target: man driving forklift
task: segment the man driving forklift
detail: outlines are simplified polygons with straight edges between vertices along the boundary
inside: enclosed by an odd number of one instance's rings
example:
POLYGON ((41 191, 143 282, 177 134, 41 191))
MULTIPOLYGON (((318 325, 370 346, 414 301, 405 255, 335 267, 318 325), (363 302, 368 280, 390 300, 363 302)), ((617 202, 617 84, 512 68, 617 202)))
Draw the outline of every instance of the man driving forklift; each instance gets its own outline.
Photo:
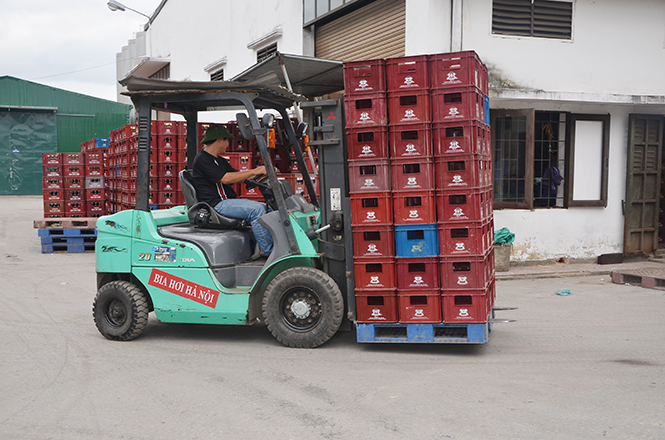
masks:
POLYGON ((261 166, 245 171, 239 171, 232 167, 226 158, 222 156, 226 152, 233 137, 224 125, 212 125, 207 130, 201 142, 205 146, 195 157, 193 167, 192 180, 199 201, 206 202, 222 215, 232 218, 249 220, 261 254, 266 257, 272 252, 273 242, 271 234, 258 222, 258 218, 266 214, 266 204, 246 199, 239 199, 231 184, 241 183, 248 179, 267 174, 265 166, 261 166))

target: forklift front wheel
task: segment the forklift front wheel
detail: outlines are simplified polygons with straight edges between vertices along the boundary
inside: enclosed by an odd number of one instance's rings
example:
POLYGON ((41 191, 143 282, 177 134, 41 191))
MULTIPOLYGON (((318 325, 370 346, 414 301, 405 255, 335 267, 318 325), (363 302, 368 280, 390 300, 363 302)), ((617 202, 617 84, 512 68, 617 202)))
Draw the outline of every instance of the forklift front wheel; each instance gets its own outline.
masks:
POLYGON ((113 281, 106 284, 99 289, 93 304, 93 315, 96 326, 102 335, 108 339, 112 340, 125 341, 134 339, 140 335, 147 325, 149 311, 147 299, 141 289, 128 281, 113 281))
POLYGON ((265 290, 262 307, 263 317, 267 327, 274 337, 286 346, 297 348, 314 348, 328 341, 338 330, 342 320, 344 308, 343 297, 339 288, 330 276, 319 270, 307 267, 295 267, 282 272, 274 278, 265 290))

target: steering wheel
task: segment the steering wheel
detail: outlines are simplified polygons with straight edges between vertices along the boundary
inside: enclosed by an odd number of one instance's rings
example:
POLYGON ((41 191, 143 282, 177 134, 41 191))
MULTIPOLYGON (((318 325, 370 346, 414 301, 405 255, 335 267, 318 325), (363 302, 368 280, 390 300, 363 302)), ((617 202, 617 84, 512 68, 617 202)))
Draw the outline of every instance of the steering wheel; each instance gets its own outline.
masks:
POLYGON ((247 179, 243 182, 248 190, 252 190, 253 188, 258 187, 266 202, 268 206, 272 208, 273 210, 277 210, 277 206, 276 202, 272 188, 269 183, 268 175, 264 175, 262 176, 257 176, 251 179, 247 179))

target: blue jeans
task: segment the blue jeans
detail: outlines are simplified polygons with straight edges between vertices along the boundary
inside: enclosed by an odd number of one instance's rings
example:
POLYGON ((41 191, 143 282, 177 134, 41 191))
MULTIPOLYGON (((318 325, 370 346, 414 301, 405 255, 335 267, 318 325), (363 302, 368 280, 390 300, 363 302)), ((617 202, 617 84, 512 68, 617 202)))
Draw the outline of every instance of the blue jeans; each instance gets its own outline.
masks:
POLYGON ((245 199, 226 199, 218 203, 214 208, 219 213, 230 218, 245 219, 249 220, 255 237, 261 252, 266 256, 270 254, 273 248, 273 240, 269 231, 259 224, 258 218, 266 214, 266 205, 258 202, 245 199))

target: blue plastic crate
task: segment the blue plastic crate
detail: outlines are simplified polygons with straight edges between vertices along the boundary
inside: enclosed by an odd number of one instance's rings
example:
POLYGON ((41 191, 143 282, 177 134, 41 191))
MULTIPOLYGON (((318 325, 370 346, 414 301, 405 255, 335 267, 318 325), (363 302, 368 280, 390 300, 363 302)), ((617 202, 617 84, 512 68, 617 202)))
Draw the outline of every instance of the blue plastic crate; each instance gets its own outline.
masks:
POLYGON ((395 225, 395 231, 396 257, 434 257, 439 255, 438 228, 436 224, 422 224, 420 225, 395 225))
POLYGON ((490 106, 488 94, 484 96, 485 110, 485 124, 489 126, 490 124, 490 106))
POLYGON ((108 148, 109 146, 109 138, 96 138, 96 148, 108 148))

